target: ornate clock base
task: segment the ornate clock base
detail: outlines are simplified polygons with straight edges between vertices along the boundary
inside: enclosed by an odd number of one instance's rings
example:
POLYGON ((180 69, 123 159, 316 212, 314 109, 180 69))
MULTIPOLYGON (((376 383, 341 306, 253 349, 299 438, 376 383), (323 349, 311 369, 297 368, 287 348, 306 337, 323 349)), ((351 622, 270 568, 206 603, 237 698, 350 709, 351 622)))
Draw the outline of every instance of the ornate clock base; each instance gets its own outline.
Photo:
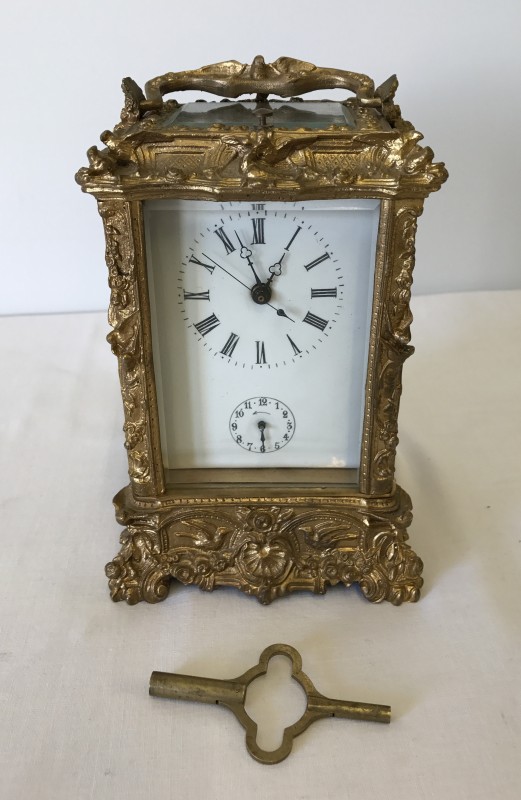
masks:
POLYGON ((154 603, 167 597, 172 578, 184 584, 197 584, 201 589, 212 590, 218 586, 233 586, 267 604, 290 591, 307 590, 323 595, 328 585, 358 583, 364 595, 372 602, 388 600, 394 604, 417 601, 420 597, 422 562, 405 542, 409 538, 406 530, 412 518, 410 497, 397 486, 394 495, 384 498, 353 498, 351 505, 330 500, 317 505, 295 498, 289 503, 227 501, 195 506, 172 507, 152 510, 134 500, 128 487, 118 494, 115 501, 118 522, 127 526, 120 539, 122 545, 120 553, 105 567, 112 599, 134 604, 141 600, 154 603))

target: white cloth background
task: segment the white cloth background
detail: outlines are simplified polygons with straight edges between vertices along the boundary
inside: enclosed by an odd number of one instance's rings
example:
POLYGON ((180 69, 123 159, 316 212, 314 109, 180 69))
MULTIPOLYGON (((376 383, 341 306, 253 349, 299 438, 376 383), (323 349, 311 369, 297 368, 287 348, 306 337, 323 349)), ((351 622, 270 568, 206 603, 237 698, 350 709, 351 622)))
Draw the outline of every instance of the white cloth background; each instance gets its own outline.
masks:
MULTIPOLYGON (((209 593, 174 585, 168 600, 156 606, 111 604, 102 567, 117 553, 119 532, 110 497, 127 482, 116 362, 103 339, 107 329, 104 313, 1 318, 1 337, 0 716, 0 798, 5 799, 73 800, 128 798, 328 798, 413 797, 417 800, 517 800, 521 794, 520 624, 521 500, 520 367, 521 291, 421 297, 414 302, 413 340, 418 352, 405 366, 397 477, 415 503, 410 543, 425 561, 425 589, 417 605, 371 605, 354 589, 335 588, 321 598, 302 593, 264 607, 232 589, 209 593), (305 670, 322 693, 334 697, 391 704, 394 716, 390 726, 334 719, 314 723, 295 743, 290 758, 276 766, 259 766, 245 751, 243 730, 226 709, 150 698, 147 683, 152 669, 231 678, 253 665, 264 646, 280 641, 294 645, 302 654, 305 670)), ((287 704, 266 700, 263 705, 277 722, 287 704)))

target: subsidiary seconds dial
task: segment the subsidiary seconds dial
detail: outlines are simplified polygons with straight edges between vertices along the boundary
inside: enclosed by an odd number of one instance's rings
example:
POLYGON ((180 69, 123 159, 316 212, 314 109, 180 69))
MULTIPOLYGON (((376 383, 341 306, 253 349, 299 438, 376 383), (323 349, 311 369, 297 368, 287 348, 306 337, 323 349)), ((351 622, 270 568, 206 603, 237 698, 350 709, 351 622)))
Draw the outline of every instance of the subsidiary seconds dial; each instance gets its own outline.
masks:
POLYGON ((290 207, 268 209, 265 204, 242 203, 218 208, 201 216, 200 229, 179 268, 178 283, 178 302, 188 328, 211 356, 241 368, 262 369, 282 367, 312 353, 333 333, 337 319, 343 310, 344 290, 343 266, 317 224, 306 217, 306 208, 290 207))
POLYGON ((253 397, 240 403, 232 412, 229 423, 231 436, 240 447, 254 453, 272 453, 285 447, 291 440, 295 432, 295 419, 288 406, 275 398, 262 397, 253 397))

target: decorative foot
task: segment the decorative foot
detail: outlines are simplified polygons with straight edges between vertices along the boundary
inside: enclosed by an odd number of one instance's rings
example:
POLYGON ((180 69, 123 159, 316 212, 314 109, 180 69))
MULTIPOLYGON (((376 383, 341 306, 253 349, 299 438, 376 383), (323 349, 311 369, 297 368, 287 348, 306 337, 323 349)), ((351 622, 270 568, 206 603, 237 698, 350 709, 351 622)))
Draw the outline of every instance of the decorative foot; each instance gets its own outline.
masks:
POLYGON ((116 557, 106 565, 105 572, 109 580, 109 588, 112 600, 116 601, 125 600, 128 604, 133 605, 142 600, 152 603, 160 602, 168 596, 171 577, 168 567, 162 562, 158 534, 150 529, 129 526, 127 530, 120 537, 122 548, 116 557))
POLYGON ((402 490, 398 488, 399 508, 393 512, 382 514, 372 514, 369 523, 369 528, 363 546, 367 560, 367 566, 358 582, 363 593, 371 602, 389 601, 396 606, 404 602, 417 602, 420 597, 420 590, 424 582, 422 577, 423 563, 406 542, 408 538, 407 528, 412 520, 412 505, 409 496, 402 490))
POLYGON ((403 602, 415 602, 419 600, 423 579, 421 575, 423 564, 421 560, 399 536, 387 533, 375 534, 371 549, 374 555, 369 569, 365 571, 358 581, 363 594, 372 602, 390 601, 394 605, 399 605, 403 602))

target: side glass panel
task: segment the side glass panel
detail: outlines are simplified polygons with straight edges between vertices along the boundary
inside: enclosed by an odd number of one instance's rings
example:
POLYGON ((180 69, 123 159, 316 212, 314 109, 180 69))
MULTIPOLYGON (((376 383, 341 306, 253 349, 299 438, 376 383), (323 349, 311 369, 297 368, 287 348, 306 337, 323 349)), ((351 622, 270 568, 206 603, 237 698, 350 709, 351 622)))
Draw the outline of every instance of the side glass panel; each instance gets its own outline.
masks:
POLYGON ((153 347, 163 456, 165 469, 232 468, 236 470, 290 468, 331 470, 359 469, 376 243, 380 210, 378 200, 350 200, 253 203, 161 200, 145 202, 144 213, 152 320, 153 347))

